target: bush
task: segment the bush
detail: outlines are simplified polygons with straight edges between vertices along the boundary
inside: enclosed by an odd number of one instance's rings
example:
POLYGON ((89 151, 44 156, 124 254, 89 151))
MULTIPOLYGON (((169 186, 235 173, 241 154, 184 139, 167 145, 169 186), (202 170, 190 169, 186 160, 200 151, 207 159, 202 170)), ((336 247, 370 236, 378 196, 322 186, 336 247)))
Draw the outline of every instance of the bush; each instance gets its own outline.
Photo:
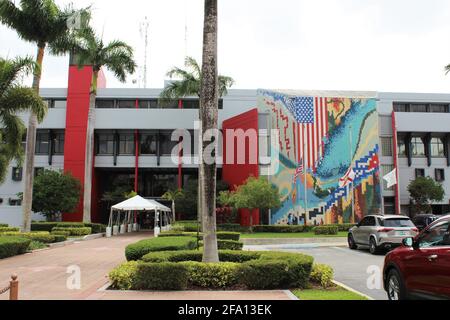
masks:
POLYGON ((41 242, 37 241, 31 241, 29 247, 28 245, 27 251, 31 251, 38 250, 42 249, 47 248, 47 245, 41 242))
POLYGON ((56 227, 52 229, 52 232, 59 232, 61 231, 70 233, 70 236, 84 236, 88 235, 92 233, 92 229, 89 227, 56 227))
POLYGON ((337 224, 332 226, 336 226, 338 227, 338 231, 341 232, 347 232, 352 228, 355 226, 356 226, 356 224, 348 223, 344 224, 337 224))
POLYGON ((134 285, 133 284, 136 277, 138 261, 131 261, 125 263, 114 269, 109 273, 109 277, 111 284, 114 289, 125 290, 129 290, 133 289, 134 285))
POLYGON ((59 222, 61 223, 57 223, 56 227, 59 228, 83 228, 87 226, 83 223, 77 222, 59 222))
POLYGON ((0 228, 5 228, 10 226, 8 224, 4 224, 0 223, 0 228))
POLYGON ((67 237, 71 236, 70 235, 70 232, 68 231, 52 231, 51 234, 57 236, 62 236, 60 235, 67 237))
POLYGON ((308 226, 294 225, 258 225, 253 227, 253 232, 260 233, 299 233, 312 231, 311 230, 312 227, 308 226))
MULTIPOLYGON (((172 230, 177 231, 196 232, 198 232, 197 231, 199 227, 199 223, 196 221, 178 221, 172 226, 172 230)), ((200 225, 200 232, 201 230, 201 223, 200 225)))
POLYGON ((218 249, 221 250, 242 250, 244 244, 242 242, 230 240, 219 240, 217 241, 218 245, 218 249))
POLYGON ((158 235, 158 237, 197 237, 197 233, 195 232, 191 232, 173 231, 169 231, 167 232, 163 232, 158 235))
POLYGON ((313 229, 315 235, 337 235, 339 230, 337 226, 318 226, 313 229))
POLYGON ((236 284, 238 280, 238 271, 240 264, 231 262, 213 263, 208 264, 200 262, 189 261, 180 263, 186 267, 188 271, 188 280, 190 284, 201 287, 208 288, 223 288, 232 286, 236 284))
POLYGON ((0 239, 0 259, 10 257, 21 254, 26 253, 27 250, 31 242, 31 240, 26 238, 20 237, 15 237, 9 236, 5 237, 1 236, 0 239))
POLYGON ((221 231, 217 232, 217 238, 220 240, 228 240, 239 241, 240 239, 240 233, 236 232, 228 232, 221 231))
POLYGON ((188 278, 189 274, 186 266, 180 263, 163 262, 161 263, 147 263, 141 262, 137 264, 136 276, 133 285, 133 289, 142 290, 186 290, 188 283, 188 278))
POLYGON ((56 227, 58 223, 56 222, 33 222, 31 225, 31 231, 44 231, 51 232, 52 230, 52 229, 56 227))
MULTIPOLYGON (((185 251, 174 251, 152 252, 142 257, 143 262, 176 262, 191 261, 202 262, 203 251, 183 250, 185 251)), ((234 262, 241 263, 247 261, 258 259, 260 258, 261 254, 257 252, 237 251, 228 250, 219 251, 219 257, 220 261, 225 262, 234 262)))
POLYGON ((155 238, 142 240, 136 243, 127 246, 125 252, 126 257, 128 261, 139 260, 145 255, 150 252, 161 251, 169 251, 184 250, 195 249, 197 245, 197 239, 190 237, 165 237, 161 238, 155 238))
POLYGON ((21 237, 29 239, 33 241, 38 241, 44 243, 53 243, 55 240, 55 236, 54 236, 47 232, 32 232, 28 233, 14 232, 5 232, 7 233, 3 233, 0 235, 7 237, 21 237))
POLYGON ((67 236, 59 234, 53 234, 55 238, 54 243, 58 243, 63 242, 67 240, 67 236))
POLYGON ((220 231, 237 232, 241 232, 241 233, 250 231, 249 230, 249 227, 242 226, 239 224, 228 223, 224 224, 218 224, 217 226, 217 230, 220 231))
POLYGON ((84 223, 85 228, 86 227, 90 227, 92 229, 92 233, 95 234, 104 233, 106 232, 106 228, 107 226, 102 224, 92 223, 84 223))
POLYGON ((314 264, 311 273, 310 277, 310 281, 311 281, 320 285, 325 289, 330 287, 333 286, 333 282, 334 272, 333 268, 327 265, 321 264, 314 264))
MULTIPOLYGON (((217 239, 222 240, 230 240, 239 241, 240 237, 240 233, 234 232, 228 232, 218 231, 220 232, 216 232, 217 238, 217 239)), ((170 232, 165 232, 161 233, 158 237, 177 237, 184 236, 193 237, 197 237, 197 232, 186 232, 168 231, 170 232)), ((199 239, 203 239, 203 235, 201 232, 199 235, 199 239)))
POLYGON ((0 227, 0 235, 1 233, 12 232, 20 232, 20 229, 19 228, 11 227, 0 227))

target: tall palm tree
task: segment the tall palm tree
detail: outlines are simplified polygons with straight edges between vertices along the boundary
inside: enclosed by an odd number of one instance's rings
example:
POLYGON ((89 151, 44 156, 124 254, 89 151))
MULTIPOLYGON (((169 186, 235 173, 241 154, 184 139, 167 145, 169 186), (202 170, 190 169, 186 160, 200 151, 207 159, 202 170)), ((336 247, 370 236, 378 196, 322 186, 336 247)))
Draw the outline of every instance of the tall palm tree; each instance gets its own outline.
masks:
MULTIPOLYGON (((206 131, 214 130, 218 130, 218 83, 217 60, 218 5, 218 0, 205 0, 204 8, 203 53, 202 77, 200 95, 201 116, 203 137, 206 131)), ((203 156, 200 162, 200 169, 202 173, 201 195, 204 242, 203 262, 210 263, 219 262, 216 228, 216 190, 217 168, 215 161, 206 162, 203 156)), ((207 147, 206 143, 202 140, 202 151, 207 147)), ((215 139, 214 143, 218 144, 215 139)))
MULTIPOLYGON (((32 87, 38 95, 39 94, 42 66, 46 47, 52 44, 59 39, 66 36, 69 32, 69 21, 74 15, 75 11, 70 7, 63 10, 56 5, 53 0, 20 0, 20 5, 17 7, 15 1, 7 0, 0 0, 0 22, 17 31, 19 37, 26 41, 37 44, 37 50, 36 63, 38 67, 34 69, 32 87)), ((31 223, 31 218, 34 169, 34 161, 36 137, 36 131, 38 120, 37 113, 31 112, 27 131, 26 158, 24 171, 25 181, 22 210, 23 210, 23 231, 30 231, 31 223)))
POLYGON ((91 222, 91 199, 92 177, 94 150, 95 104, 96 102, 98 77, 101 69, 105 67, 114 73, 115 76, 122 82, 126 81, 127 74, 133 74, 137 66, 133 57, 133 48, 123 41, 115 40, 107 44, 104 43, 102 39, 97 36, 92 28, 88 26, 75 33, 69 39, 65 38, 58 42, 52 50, 52 53, 57 54, 71 51, 80 67, 87 65, 92 66, 93 70, 90 91, 90 101, 86 137, 85 166, 83 213, 83 222, 91 222))
POLYGON ((42 121, 47 110, 45 103, 33 89, 24 87, 20 83, 20 76, 27 75, 32 72, 37 67, 32 58, 18 58, 11 60, 0 58, 0 183, 4 181, 7 168, 11 160, 16 159, 20 166, 23 160, 22 137, 25 132, 25 126, 22 120, 18 117, 17 113, 32 111, 37 117, 37 121, 42 121))
MULTIPOLYGON (((179 79, 170 83, 169 85, 164 88, 160 95, 160 99, 164 103, 185 97, 196 96, 200 98, 202 75, 201 69, 197 61, 191 57, 185 57, 185 69, 174 67, 167 73, 167 77, 179 79)), ((228 93, 228 89, 234 84, 233 78, 226 76, 218 75, 219 89, 219 96, 222 97, 228 93)), ((198 215, 201 215, 201 180, 202 182, 201 174, 201 170, 199 170, 198 181, 198 190, 197 209, 198 215)), ((202 135, 199 135, 199 146, 201 146, 201 139, 202 135)), ((199 108, 199 119, 201 119, 201 112, 199 108)))

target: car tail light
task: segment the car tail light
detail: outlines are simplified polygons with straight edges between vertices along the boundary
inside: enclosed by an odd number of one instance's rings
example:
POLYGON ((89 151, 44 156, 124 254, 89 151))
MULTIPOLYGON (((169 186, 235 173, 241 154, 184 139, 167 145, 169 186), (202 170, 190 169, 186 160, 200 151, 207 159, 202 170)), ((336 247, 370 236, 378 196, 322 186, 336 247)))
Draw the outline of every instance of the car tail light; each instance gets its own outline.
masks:
POLYGON ((378 231, 381 233, 386 233, 394 230, 394 228, 383 228, 378 231))

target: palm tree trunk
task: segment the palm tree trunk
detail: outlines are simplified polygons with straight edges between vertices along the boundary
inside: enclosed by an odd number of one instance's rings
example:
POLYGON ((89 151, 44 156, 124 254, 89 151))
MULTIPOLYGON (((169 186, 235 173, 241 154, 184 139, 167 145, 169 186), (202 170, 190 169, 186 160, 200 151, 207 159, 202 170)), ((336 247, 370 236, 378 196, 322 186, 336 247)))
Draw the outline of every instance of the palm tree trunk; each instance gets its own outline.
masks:
MULTIPOLYGON (((217 60, 217 29, 218 23, 217 0, 205 0, 204 32, 203 39, 203 57, 201 95, 200 101, 202 117, 202 125, 203 137, 205 132, 218 129, 218 83, 217 60)), ((203 158, 200 163, 202 184, 201 193, 202 213, 204 229, 204 245, 203 262, 210 263, 219 262, 216 228, 216 180, 217 176, 216 167, 216 160, 206 163, 203 158)), ((206 145, 203 141, 201 150, 205 150, 206 145)), ((217 145, 218 142, 216 138, 213 142, 217 145)))
MULTIPOLYGON (((35 113, 31 111, 27 132, 27 138, 25 158, 25 168, 24 173, 25 179, 24 184, 23 201, 22 205, 23 217, 22 231, 26 232, 30 232, 31 228, 31 217, 33 193, 34 171, 34 165, 36 141, 37 117, 35 113)), ((32 88, 39 94, 42 67, 45 50, 45 44, 38 44, 38 48, 36 62, 39 67, 34 70, 32 88)))
POLYGON ((83 201, 83 222, 87 223, 91 223, 91 210, 92 188, 93 161, 94 153, 94 136, 95 114, 95 106, 97 91, 98 71, 94 71, 92 79, 91 89, 90 94, 90 103, 89 107, 87 128, 86 137, 85 164, 84 190, 83 201))

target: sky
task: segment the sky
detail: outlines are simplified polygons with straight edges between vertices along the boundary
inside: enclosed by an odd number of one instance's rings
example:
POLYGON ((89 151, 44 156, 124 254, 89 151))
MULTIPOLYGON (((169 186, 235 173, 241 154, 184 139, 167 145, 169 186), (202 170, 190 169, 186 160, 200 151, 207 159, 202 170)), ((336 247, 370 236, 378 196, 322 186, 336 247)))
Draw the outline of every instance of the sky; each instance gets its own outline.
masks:
MULTIPOLYGON (((265 88, 274 89, 397 91, 405 92, 438 92, 445 93, 450 91, 450 76, 445 75, 444 67, 450 63, 450 1, 446 0, 225 0, 219 0, 219 46, 218 51, 219 73, 233 77, 236 82, 234 88, 247 89, 265 88)), ((94 18, 92 24, 105 41, 119 39, 127 42, 134 47, 136 59, 141 69, 136 74, 129 77, 126 83, 120 83, 111 73, 106 72, 108 87, 143 87, 144 42, 140 32, 140 25, 147 16, 149 23, 149 37, 147 87, 161 88, 168 79, 166 73, 173 66, 183 67, 185 54, 201 60, 202 46, 203 0, 129 0, 125 1, 101 0, 73 0, 76 7, 92 6, 94 18)), ((68 57, 53 57, 47 54, 44 63, 42 87, 67 87, 68 57)), ((0 25, 0 56, 12 58, 16 56, 35 55, 35 46, 19 39, 14 31, 0 25)), ((56 0, 56 4, 66 5, 72 1, 56 0)))

